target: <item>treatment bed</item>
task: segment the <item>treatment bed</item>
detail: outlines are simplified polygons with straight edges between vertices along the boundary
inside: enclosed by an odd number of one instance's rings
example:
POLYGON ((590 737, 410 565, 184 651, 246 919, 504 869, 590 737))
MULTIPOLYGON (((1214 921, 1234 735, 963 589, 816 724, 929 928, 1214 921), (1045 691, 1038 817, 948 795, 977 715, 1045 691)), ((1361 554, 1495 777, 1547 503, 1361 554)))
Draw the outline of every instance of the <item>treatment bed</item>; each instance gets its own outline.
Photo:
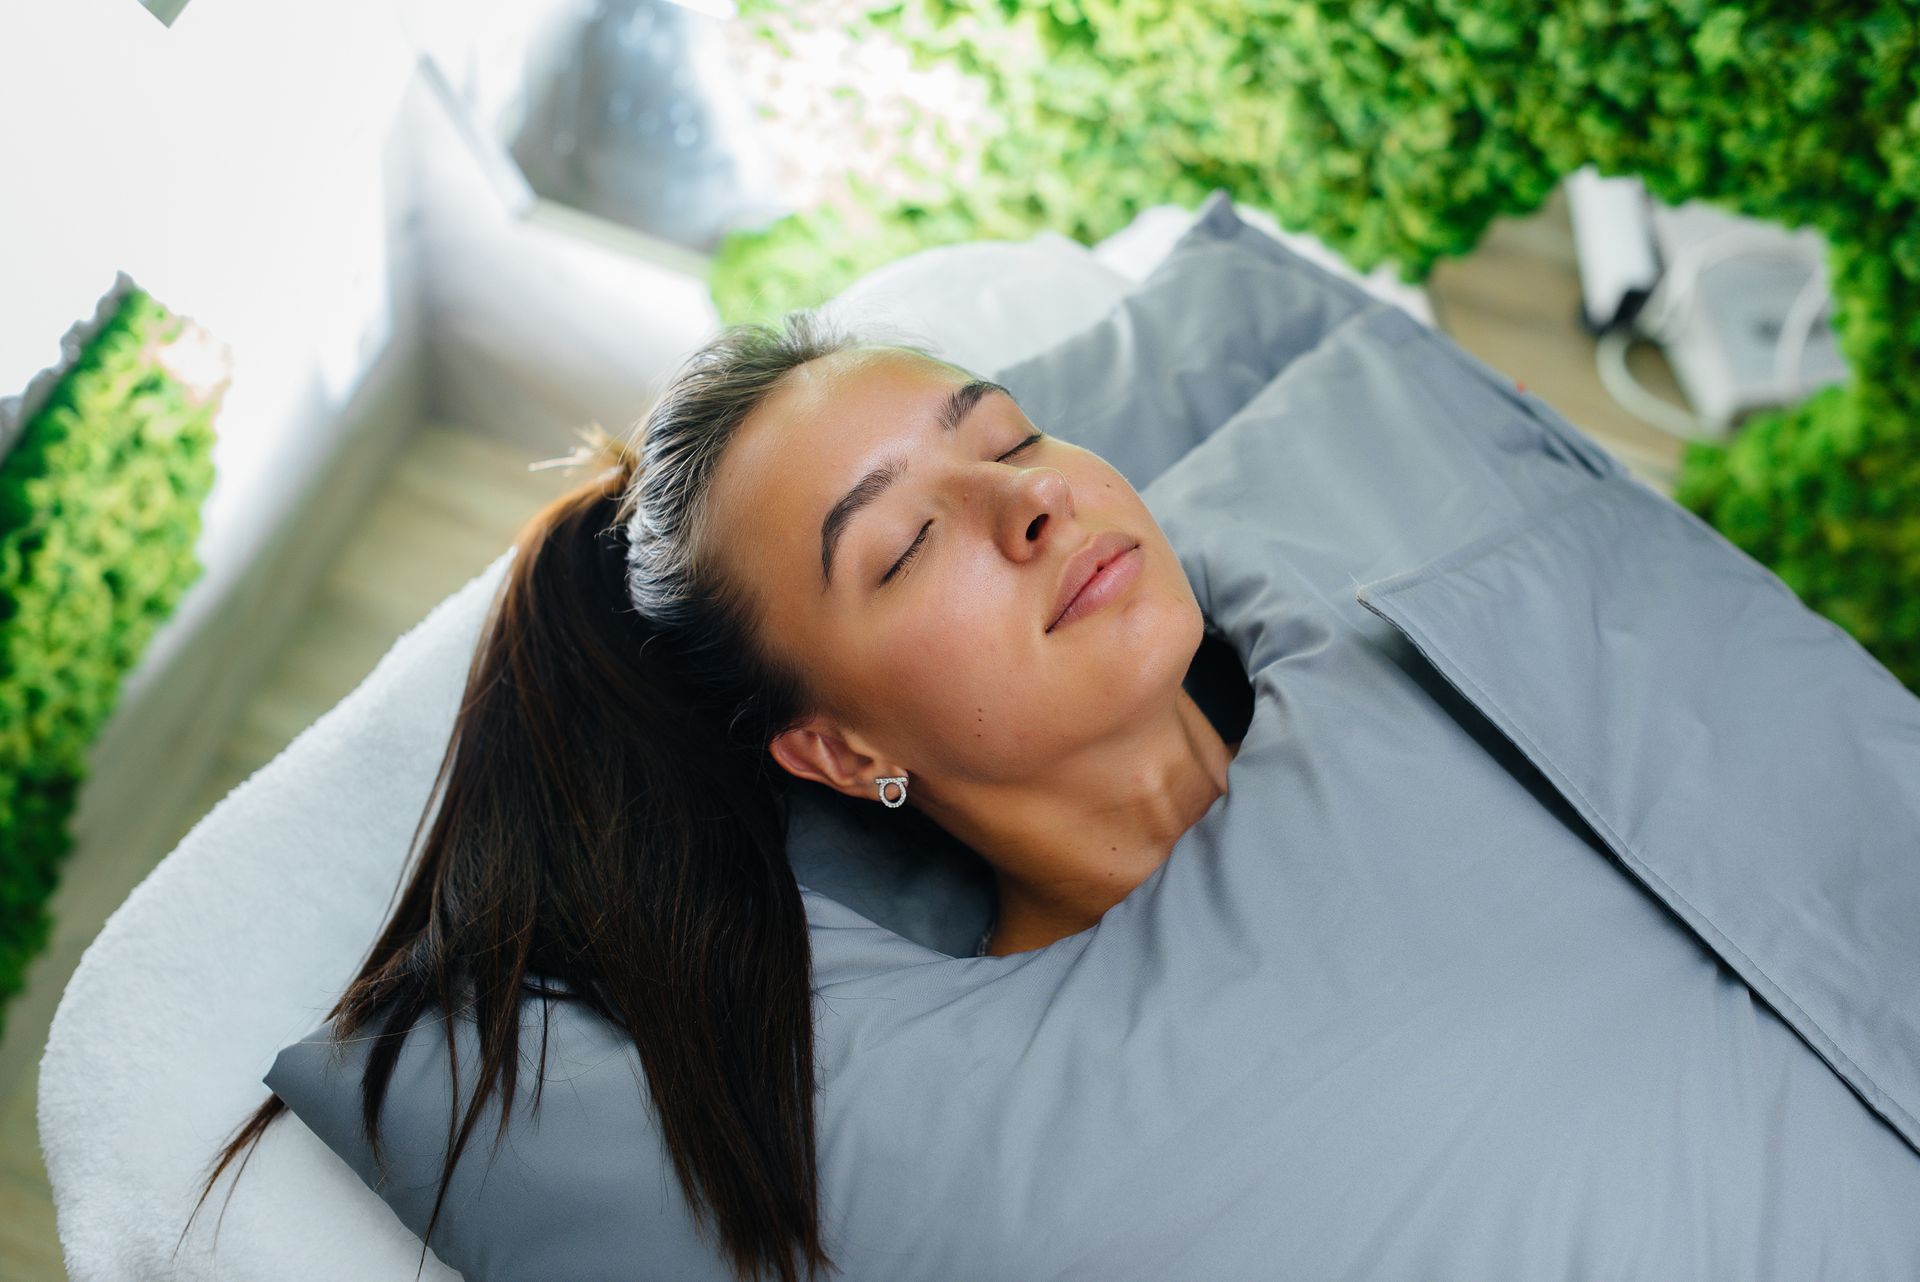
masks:
MULTIPOLYGON (((1907 1277, 1920 1270, 1920 699, 1771 575, 1528 394, 1439 335, 1403 287, 1367 282, 1247 223, 1219 192, 1099 302, 1023 351, 975 349, 968 366, 1008 384, 1036 424, 1102 452, 1137 486, 1177 552, 1247 701, 1246 734, 1223 795, 1158 869, 1088 931, 1012 957, 965 956, 987 910, 978 869, 953 856, 918 863, 864 810, 806 815, 794 847, 814 944, 820 1168, 829 1251, 852 1279, 1907 1277)), ((320 1022, 383 921, 503 556, 406 636, 361 687, 212 812, 109 921, 64 996, 42 1068, 41 1125, 70 1267, 84 1278, 414 1277, 450 1100, 439 1033, 409 1041, 386 1113, 400 1176, 378 1189, 355 1135, 358 1075, 328 1055, 320 1022), (173 1257, 205 1160, 266 1090, 290 1101, 240 1180, 216 1244, 209 1231, 226 1183, 173 1257)), ((479 1144, 462 1161, 423 1276, 724 1279, 671 1179, 621 1040, 562 1001, 552 1007, 548 1092, 491 1163, 479 1144)), ((896 271, 901 324, 927 335, 934 325, 896 271)))

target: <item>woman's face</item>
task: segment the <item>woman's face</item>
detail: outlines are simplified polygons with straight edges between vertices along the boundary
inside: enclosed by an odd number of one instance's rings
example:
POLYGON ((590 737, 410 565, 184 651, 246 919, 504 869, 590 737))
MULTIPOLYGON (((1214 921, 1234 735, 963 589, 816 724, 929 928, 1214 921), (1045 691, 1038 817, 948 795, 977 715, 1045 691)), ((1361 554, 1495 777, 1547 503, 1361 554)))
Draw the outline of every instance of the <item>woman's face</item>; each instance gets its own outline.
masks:
POLYGON ((872 794, 871 775, 906 771, 923 787, 1033 779, 1064 758, 1163 711, 1174 699, 1203 634, 1203 617, 1181 564, 1134 488, 1098 455, 1044 434, 1003 390, 961 396, 957 424, 942 425, 952 395, 973 380, 964 372, 896 348, 865 348, 826 356, 796 368, 740 427, 717 466, 706 529, 724 576, 747 589, 757 608, 766 643, 805 672, 826 705, 777 758, 791 771, 863 797, 872 794), (1125 548, 1062 620, 1058 604, 1094 556, 1104 560, 1125 548))

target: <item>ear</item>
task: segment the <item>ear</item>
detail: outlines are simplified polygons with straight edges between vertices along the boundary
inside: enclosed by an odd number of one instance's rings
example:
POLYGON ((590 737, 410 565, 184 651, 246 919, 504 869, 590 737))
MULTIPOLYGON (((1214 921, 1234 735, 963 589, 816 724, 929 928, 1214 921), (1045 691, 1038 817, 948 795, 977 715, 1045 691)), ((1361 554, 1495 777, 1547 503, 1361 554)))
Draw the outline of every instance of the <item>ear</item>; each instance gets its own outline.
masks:
POLYGON ((873 778, 889 774, 904 774, 904 770, 877 768, 875 757, 863 750, 863 745, 850 741, 837 725, 822 717, 815 717, 777 735, 769 744, 769 751, 779 765, 796 777, 819 783, 856 798, 868 798, 874 794, 873 778))

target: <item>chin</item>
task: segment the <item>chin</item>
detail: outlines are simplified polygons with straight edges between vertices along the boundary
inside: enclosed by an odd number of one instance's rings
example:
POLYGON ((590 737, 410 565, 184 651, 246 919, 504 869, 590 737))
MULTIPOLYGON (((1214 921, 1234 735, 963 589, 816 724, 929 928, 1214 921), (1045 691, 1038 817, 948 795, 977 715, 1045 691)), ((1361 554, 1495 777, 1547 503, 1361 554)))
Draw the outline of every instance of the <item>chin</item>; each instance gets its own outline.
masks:
POLYGON ((1205 619, 1190 589, 1178 595, 1170 594, 1127 602, 1118 614, 1124 646, 1132 656, 1125 669, 1140 676, 1143 694, 1179 689, 1204 638, 1205 619))
POLYGON ((1171 651, 1178 651, 1178 662, 1184 667, 1204 639, 1205 619, 1190 582, 1176 561, 1172 583, 1164 585, 1157 583, 1151 599, 1143 598, 1140 603, 1149 607, 1156 619, 1156 630, 1171 651))

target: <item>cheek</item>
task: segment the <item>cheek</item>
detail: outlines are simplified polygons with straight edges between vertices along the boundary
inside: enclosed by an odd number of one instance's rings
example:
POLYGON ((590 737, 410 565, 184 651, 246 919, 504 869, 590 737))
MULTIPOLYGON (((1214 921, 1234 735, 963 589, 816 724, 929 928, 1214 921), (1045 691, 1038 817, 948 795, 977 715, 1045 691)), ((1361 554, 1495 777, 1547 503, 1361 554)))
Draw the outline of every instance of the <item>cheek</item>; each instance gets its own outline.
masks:
POLYGON ((888 630, 890 656, 881 668, 898 674, 898 680, 911 685, 922 701, 938 701, 943 688, 959 693, 982 687, 1005 688, 1007 672, 1032 667, 1033 657, 1023 638, 1013 605, 991 587, 960 577, 938 594, 930 593, 912 609, 903 611, 888 630))
POLYGON ((1078 467, 1067 470, 1069 481, 1077 495, 1094 495, 1104 511, 1117 508, 1143 508, 1138 494, 1119 472, 1095 456, 1088 454, 1078 467))
POLYGON ((1028 637, 1019 617, 1019 598, 1009 601, 991 585, 972 585, 957 575, 938 594, 930 593, 893 617, 884 629, 867 638, 869 658, 860 679, 874 709, 898 739, 938 758, 946 770, 975 774, 982 760, 1017 752, 1055 717, 1050 702, 1065 696, 1058 674, 1047 669, 1035 622, 1028 637))

